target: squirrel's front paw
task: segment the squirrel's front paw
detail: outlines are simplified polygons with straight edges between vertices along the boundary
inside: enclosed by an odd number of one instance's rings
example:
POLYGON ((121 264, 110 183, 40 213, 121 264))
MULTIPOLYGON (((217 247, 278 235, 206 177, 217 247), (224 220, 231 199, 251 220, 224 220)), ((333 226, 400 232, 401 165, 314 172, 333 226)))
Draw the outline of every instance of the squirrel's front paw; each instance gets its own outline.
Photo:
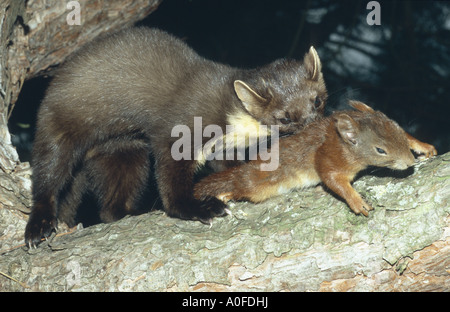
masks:
POLYGON ((369 212, 369 211, 373 210, 373 207, 365 202, 363 199, 359 198, 358 200, 354 200, 352 203, 348 203, 350 208, 352 209, 355 214, 359 214, 361 213, 365 216, 367 217, 369 212))
POLYGON ((428 158, 432 157, 437 155, 437 151, 435 147, 432 145, 427 143, 421 142, 419 143, 421 144, 417 144, 414 149, 414 153, 415 151, 418 155, 419 153, 419 159, 428 158))
POLYGON ((218 199, 225 203, 226 203, 231 200, 233 199, 233 193, 231 192, 225 192, 227 193, 222 193, 218 195, 217 196, 218 199))

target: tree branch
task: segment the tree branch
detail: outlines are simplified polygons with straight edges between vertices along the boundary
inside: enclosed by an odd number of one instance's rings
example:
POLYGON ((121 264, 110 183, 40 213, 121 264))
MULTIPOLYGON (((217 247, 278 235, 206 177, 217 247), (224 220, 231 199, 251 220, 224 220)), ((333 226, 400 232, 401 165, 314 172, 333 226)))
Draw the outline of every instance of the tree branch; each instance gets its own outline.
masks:
MULTIPOLYGON (((115 223, 97 225, 57 237, 33 250, 20 247, 4 252, 0 258, 0 271, 29 286, 31 290, 48 291, 82 290, 109 291, 221 290, 236 291, 260 290, 265 291, 319 291, 362 290, 366 291, 387 290, 405 291, 449 290, 450 228, 450 152, 415 166, 415 172, 405 178, 382 176, 365 176, 354 183, 355 187, 375 208, 368 218, 353 214, 346 204, 319 188, 297 191, 277 197, 258 205, 244 202, 231 204, 232 216, 216 219, 211 228, 200 223, 169 218, 163 212, 154 212, 135 217, 127 217, 115 223)), ((0 277, 0 289, 16 291, 27 290, 11 279, 0 277)))

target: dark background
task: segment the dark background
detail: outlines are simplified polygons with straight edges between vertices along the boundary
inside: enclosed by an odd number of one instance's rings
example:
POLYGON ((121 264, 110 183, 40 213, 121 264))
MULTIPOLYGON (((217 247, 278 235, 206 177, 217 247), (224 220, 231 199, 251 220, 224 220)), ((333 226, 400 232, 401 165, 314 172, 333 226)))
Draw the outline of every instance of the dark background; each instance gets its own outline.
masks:
MULTIPOLYGON (((419 139, 435 145, 440 155, 450 150, 450 79, 450 1, 378 1, 381 8, 381 26, 367 24, 366 17, 372 10, 366 8, 369 1, 349 0, 310 0, 306 1, 268 0, 165 0, 155 12, 138 24, 164 29, 183 39, 202 56, 223 63, 246 68, 262 65, 283 57, 301 59, 311 45, 315 46, 322 60, 323 70, 329 93, 328 113, 334 110, 347 108, 346 103, 347 99, 358 99, 385 113, 419 139)), ((40 77, 26 82, 10 121, 10 128, 22 161, 28 161, 32 141, 37 108, 50 78, 40 77)))

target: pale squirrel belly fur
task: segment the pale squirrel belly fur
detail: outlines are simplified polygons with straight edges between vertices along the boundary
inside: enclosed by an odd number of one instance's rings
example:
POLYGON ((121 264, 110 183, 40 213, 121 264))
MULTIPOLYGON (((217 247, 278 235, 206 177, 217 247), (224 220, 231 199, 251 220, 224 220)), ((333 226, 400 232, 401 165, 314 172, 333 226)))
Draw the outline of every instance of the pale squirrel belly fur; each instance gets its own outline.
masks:
POLYGON ((224 215, 226 205, 214 198, 199 201, 193 197, 193 177, 202 160, 190 159, 174 160, 170 149, 177 138, 171 137, 171 130, 178 125, 186 125, 192 130, 195 117, 202 117, 203 128, 209 125, 218 125, 225 131, 226 125, 234 125, 237 132, 246 129, 245 125, 278 125, 280 133, 292 132, 322 115, 327 95, 319 58, 313 47, 305 56, 303 61, 281 59, 260 68, 246 70, 234 68, 202 58, 182 41, 160 30, 145 28, 132 28, 99 40, 84 47, 59 68, 40 107, 32 159, 33 173, 33 207, 25 232, 25 240, 28 245, 35 246, 55 229, 58 219, 72 226, 77 223, 77 211, 84 196, 88 191, 98 203, 100 221, 111 222, 129 214, 139 213, 143 194, 148 187, 149 177, 154 176, 164 209, 168 216, 207 222, 214 217, 224 215))

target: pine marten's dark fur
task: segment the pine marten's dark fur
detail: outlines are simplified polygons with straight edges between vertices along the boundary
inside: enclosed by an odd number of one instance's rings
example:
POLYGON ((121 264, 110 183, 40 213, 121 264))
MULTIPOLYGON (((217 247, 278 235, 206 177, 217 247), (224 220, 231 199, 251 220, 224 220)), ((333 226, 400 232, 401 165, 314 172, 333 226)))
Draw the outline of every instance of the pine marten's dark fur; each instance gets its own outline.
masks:
POLYGON ((302 62, 282 59, 260 68, 248 70, 237 69, 202 58, 180 40, 160 30, 144 28, 134 28, 115 34, 83 48, 59 69, 46 94, 39 112, 33 155, 33 208, 25 232, 26 243, 33 247, 56 227, 58 218, 72 227, 83 193, 90 191, 101 206, 100 217, 102 221, 109 222, 136 212, 135 208, 146 188, 150 174, 154 174, 165 211, 169 216, 204 221, 225 214, 225 205, 218 200, 200 201, 193 198, 193 175, 200 163, 194 160, 175 161, 171 156, 171 145, 177 139, 171 137, 171 129, 177 125, 187 125, 192 129, 194 116, 202 117, 203 127, 213 123, 225 129, 225 125, 239 125, 238 129, 261 124, 280 126, 280 132, 290 132, 301 127, 323 113, 326 97, 326 90, 317 53, 312 47, 302 62), (154 172, 150 172, 150 155, 155 159, 154 172))

